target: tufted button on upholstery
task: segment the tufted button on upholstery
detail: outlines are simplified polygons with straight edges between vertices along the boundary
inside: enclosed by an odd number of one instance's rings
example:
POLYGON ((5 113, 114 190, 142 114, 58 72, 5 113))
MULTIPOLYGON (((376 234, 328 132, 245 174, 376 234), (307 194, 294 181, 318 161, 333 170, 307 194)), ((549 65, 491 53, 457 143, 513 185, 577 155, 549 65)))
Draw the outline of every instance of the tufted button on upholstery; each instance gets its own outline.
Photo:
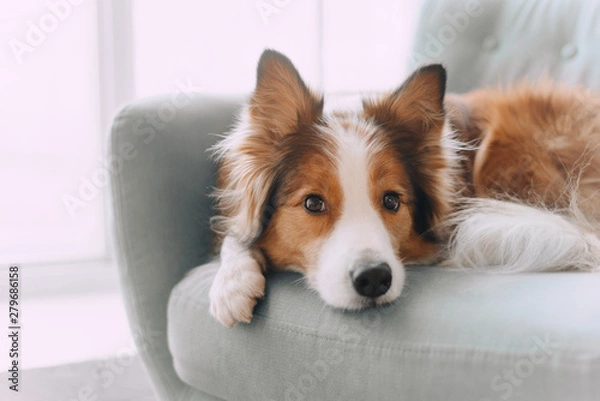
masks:
POLYGON ((560 54, 563 59, 570 59, 576 56, 578 51, 577 46, 572 43, 566 43, 562 48, 560 54))
POLYGON ((482 45, 483 50, 489 52, 493 51, 498 48, 499 43, 497 39, 496 38, 492 36, 488 36, 483 40, 482 45))

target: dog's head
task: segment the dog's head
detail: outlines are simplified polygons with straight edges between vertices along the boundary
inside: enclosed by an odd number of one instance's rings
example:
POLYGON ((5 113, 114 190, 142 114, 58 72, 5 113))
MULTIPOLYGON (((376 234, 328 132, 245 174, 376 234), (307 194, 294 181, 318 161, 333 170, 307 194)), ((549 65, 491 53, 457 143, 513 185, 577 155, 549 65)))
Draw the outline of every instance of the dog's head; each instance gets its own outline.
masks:
POLYGON ((396 90, 378 99, 363 101, 362 109, 356 112, 323 114, 323 99, 308 88, 289 59, 277 52, 268 50, 262 54, 258 67, 256 88, 236 128, 216 149, 221 161, 220 174, 221 188, 217 194, 222 215, 217 228, 262 251, 271 265, 279 269, 299 271, 305 274, 309 283, 328 304, 349 310, 389 302, 400 296, 404 281, 403 263, 428 260, 435 254, 437 238, 432 228, 448 212, 451 187, 449 163, 443 143, 445 116, 443 103, 446 75, 442 65, 431 65, 419 69, 396 90))

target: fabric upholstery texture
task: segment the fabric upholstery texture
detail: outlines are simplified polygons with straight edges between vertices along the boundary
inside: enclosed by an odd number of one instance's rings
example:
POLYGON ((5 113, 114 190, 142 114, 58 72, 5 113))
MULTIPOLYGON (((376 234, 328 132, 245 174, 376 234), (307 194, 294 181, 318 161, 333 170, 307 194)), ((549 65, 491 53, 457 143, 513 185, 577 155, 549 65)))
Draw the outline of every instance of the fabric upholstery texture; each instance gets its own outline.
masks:
POLYGON ((589 273, 556 273, 513 275, 493 275, 454 271, 433 267, 413 267, 408 270, 406 288, 400 299, 388 307, 360 312, 342 312, 326 306, 316 294, 306 290, 298 274, 288 273, 271 274, 268 278, 266 295, 256 308, 252 324, 238 324, 233 330, 223 327, 208 315, 208 292, 217 264, 210 264, 194 270, 173 289, 168 309, 169 345, 180 378, 192 386, 227 400, 444 400, 468 401, 495 400, 600 400, 600 296, 600 275, 589 273))
MULTIPOLYGON (((522 400, 531 401, 600 400, 600 275, 577 273, 536 274, 512 276, 478 274, 427 267, 411 267, 402 299, 385 308, 351 314, 330 309, 306 288, 297 274, 269 274, 266 298, 257 306, 253 323, 226 330, 207 315, 207 292, 216 267, 213 263, 185 273, 191 268, 208 262, 211 239, 208 220, 212 212, 208 195, 215 171, 206 151, 230 125, 241 101, 189 94, 187 104, 183 98, 160 97, 138 101, 126 106, 114 120, 109 155, 114 162, 111 187, 116 251, 127 310, 138 349, 161 400, 477 400, 522 400)), ((600 40, 600 1, 432 0, 425 2, 415 42, 413 65, 442 61, 449 70, 448 91, 461 93, 482 85, 504 84, 526 77, 537 79, 543 75, 600 90, 600 70, 597 65, 596 47, 600 40)))
POLYGON ((570 84, 582 84, 589 89, 600 90, 600 71, 597 67, 598 63, 597 43, 600 38, 600 2, 595 0, 564 1, 560 0, 535 0, 531 1, 513 0, 427 0, 424 5, 413 48, 411 67, 428 63, 441 62, 448 67, 448 91, 461 93, 486 85, 506 85, 523 79, 536 80, 546 77, 570 84))

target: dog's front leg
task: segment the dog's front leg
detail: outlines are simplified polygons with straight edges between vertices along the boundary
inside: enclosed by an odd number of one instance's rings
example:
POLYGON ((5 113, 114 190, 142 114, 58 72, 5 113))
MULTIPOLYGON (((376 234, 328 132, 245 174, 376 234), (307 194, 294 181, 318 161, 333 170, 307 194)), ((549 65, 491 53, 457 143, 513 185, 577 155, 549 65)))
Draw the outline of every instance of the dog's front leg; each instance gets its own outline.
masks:
POLYGON ((210 303, 210 314, 224 325, 231 328, 238 322, 250 322, 252 317, 253 309, 258 299, 263 297, 265 286, 265 259, 260 250, 246 247, 232 236, 226 236, 221 247, 220 266, 213 282, 209 293, 210 303))

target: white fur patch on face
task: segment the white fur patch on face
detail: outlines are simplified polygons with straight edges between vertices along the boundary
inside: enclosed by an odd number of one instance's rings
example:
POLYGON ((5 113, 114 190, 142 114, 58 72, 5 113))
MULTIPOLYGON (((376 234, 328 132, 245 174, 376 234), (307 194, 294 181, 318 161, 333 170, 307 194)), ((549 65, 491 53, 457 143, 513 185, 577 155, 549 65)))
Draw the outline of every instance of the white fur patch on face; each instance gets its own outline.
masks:
MULTIPOLYGON (((324 301, 333 306, 346 309, 359 309, 372 304, 373 301, 357 293, 352 284, 351 272, 360 262, 387 263, 392 271, 391 287, 385 294, 375 299, 376 304, 390 303, 400 295, 404 282, 405 274, 403 265, 398 259, 391 243, 389 234, 377 210, 371 201, 369 175, 370 166, 369 159, 373 150, 356 133, 356 127, 345 128, 334 120, 329 123, 329 130, 338 140, 338 148, 337 161, 339 181, 343 192, 343 203, 340 217, 329 236, 322 245, 316 268, 309 274, 308 281, 317 290, 324 301)), ((371 130, 375 127, 359 127, 371 130)))

